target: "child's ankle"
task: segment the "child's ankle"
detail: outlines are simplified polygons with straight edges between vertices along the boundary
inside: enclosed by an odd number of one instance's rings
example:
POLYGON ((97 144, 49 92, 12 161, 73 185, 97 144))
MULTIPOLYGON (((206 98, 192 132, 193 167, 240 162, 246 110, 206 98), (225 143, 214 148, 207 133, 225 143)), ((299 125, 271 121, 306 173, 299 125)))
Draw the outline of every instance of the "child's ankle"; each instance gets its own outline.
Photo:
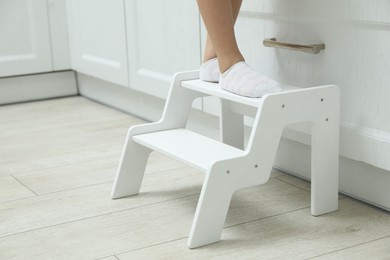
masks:
POLYGON ((240 57, 235 57, 227 59, 218 59, 220 71, 221 73, 222 74, 231 68, 231 67, 239 62, 245 61, 245 60, 242 56, 240 57))

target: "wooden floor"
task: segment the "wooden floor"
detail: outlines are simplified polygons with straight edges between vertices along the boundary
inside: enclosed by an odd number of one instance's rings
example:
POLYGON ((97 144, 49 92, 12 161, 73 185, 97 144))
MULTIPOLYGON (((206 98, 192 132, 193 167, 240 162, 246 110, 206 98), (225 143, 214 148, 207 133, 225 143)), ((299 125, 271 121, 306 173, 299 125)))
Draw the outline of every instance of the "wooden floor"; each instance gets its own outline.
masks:
POLYGON ((388 213, 344 196, 340 197, 340 208, 337 212, 319 217, 311 217, 310 212, 310 185, 306 182, 280 172, 273 172, 270 182, 261 186, 240 191, 234 195, 222 236, 221 242, 193 250, 186 248, 186 242, 204 175, 161 155, 153 153, 149 162, 140 195, 118 200, 111 200, 110 191, 115 174, 127 128, 143 121, 80 97, 68 98, 5 106, 0 107, 0 260, 19 259, 103 259, 107 260, 152 259, 390 259, 390 217, 388 213))

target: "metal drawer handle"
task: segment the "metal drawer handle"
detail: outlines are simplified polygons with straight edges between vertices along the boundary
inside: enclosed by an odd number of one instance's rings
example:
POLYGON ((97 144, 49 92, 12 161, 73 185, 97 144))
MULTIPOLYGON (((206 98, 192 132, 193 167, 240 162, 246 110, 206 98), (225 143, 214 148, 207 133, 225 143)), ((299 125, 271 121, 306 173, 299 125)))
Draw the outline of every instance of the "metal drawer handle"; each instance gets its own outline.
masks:
POLYGON ((317 44, 303 45, 287 43, 279 42, 274 38, 269 38, 271 39, 266 39, 263 41, 263 45, 267 47, 281 48, 286 49, 304 52, 312 54, 318 54, 320 51, 325 49, 325 44, 317 44))

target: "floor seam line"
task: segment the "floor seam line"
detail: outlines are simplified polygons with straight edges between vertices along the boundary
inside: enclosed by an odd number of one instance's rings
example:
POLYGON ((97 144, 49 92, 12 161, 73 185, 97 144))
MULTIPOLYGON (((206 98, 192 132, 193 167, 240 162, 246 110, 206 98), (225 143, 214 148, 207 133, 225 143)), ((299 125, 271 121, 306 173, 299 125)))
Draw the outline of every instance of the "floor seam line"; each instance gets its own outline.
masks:
POLYGON ((282 215, 291 213, 305 209, 311 208, 309 207, 311 206, 308 206, 300 208, 294 210, 288 211, 281 213, 264 217, 262 218, 257 219, 244 222, 231 225, 227 226, 224 226, 223 229, 227 229, 241 225, 247 224, 263 220, 275 217, 282 215))
POLYGON ((157 246, 169 243, 176 241, 177 241, 188 238, 188 236, 183 237, 178 238, 170 240, 169 240, 162 242, 154 244, 147 246, 142 247, 133 249, 131 250, 126 251, 114 254, 115 258, 116 257, 119 255, 128 253, 141 250, 148 248, 157 246))
POLYGON ((296 185, 290 183, 284 180, 279 178, 279 176, 275 176, 277 177, 273 177, 280 181, 284 183, 288 184, 294 187, 304 191, 308 193, 312 192, 309 190, 307 190, 303 188, 296 185))
MULTIPOLYGON (((10 176, 11 176, 28 189, 32 192, 37 196, 44 196, 48 195, 53 194, 70 191, 95 186, 114 182, 113 180, 95 183, 82 186, 75 187, 67 189, 57 190, 57 191, 41 193, 37 193, 32 190, 25 185, 19 180, 18 181, 17 177, 11 174, 10 176)), ((145 173, 144 177, 144 179, 146 175, 159 174, 163 174, 168 172, 174 170, 180 169, 187 168, 187 166, 183 166, 181 167, 175 168, 159 171, 155 171, 147 173, 145 173)), ((1 201, 0 204, 4 202, 14 201, 31 198, 32 196, 28 197, 25 197, 17 199, 4 201, 1 201)))
POLYGON ((18 182, 34 194, 35 194, 36 197, 40 196, 39 195, 25 184, 21 181, 15 176, 12 174, 10 175, 18 182))
POLYGON ((370 243, 384 239, 390 237, 390 235, 386 235, 386 236, 379 238, 373 239, 369 241, 362 242, 354 245, 348 246, 344 248, 332 251, 318 255, 309 258, 305 258, 304 260, 308 260, 317 258, 323 256, 324 256, 337 252, 352 248, 362 245, 370 243))
POLYGON ((56 224, 51 225, 34 229, 24 231, 16 233, 10 234, 4 236, 0 236, 0 239, 9 238, 7 237, 15 236, 27 233, 54 227, 68 224, 95 218, 106 216, 127 211, 141 208, 155 205, 161 203, 183 199, 188 198, 193 196, 197 196, 200 194, 198 193, 194 193, 196 194, 192 194, 181 197, 174 198, 152 203, 147 204, 134 207, 105 213, 93 216, 86 217, 56 224))

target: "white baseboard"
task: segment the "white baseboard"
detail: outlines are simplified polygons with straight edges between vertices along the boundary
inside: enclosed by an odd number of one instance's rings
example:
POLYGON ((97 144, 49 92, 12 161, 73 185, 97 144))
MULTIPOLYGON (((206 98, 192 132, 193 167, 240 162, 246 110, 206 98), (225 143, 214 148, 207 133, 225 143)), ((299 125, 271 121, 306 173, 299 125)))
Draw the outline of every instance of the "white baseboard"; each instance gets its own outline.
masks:
MULTIPOLYGON (((80 74, 78 74, 80 94, 104 104, 111 106, 126 112, 151 121, 159 120, 161 115, 165 101, 161 99, 151 96, 120 86, 80 74)), ((340 191, 345 194, 379 207, 390 211, 390 172, 375 167, 367 164, 343 157, 340 158, 340 191)), ((310 144, 310 136, 306 133, 309 129, 307 124, 298 124, 289 128, 284 131, 284 136, 281 140, 274 166, 276 168, 299 177, 310 180, 310 144)), ((199 111, 194 110, 187 127, 200 133, 217 139, 219 134, 218 126, 219 122, 218 117, 199 111)), ((249 128, 246 128, 246 135, 248 139, 249 128)))
POLYGON ((80 95, 125 112, 131 114, 148 121, 155 121, 160 119, 165 102, 164 100, 159 98, 136 91, 129 88, 118 85, 95 78, 84 74, 78 73, 77 76, 80 95))
POLYGON ((380 130, 346 122, 342 122, 341 127, 341 139, 342 141, 340 149, 340 153, 346 157, 350 158, 357 161, 363 161, 382 169, 390 170, 390 132, 380 130), (359 146, 359 150, 355 148, 359 146))
POLYGON ((22 102, 52 98, 69 96, 73 96, 78 94, 76 78, 75 72, 71 71, 62 71, 58 72, 55 72, 20 76, 0 78, 0 105, 22 102))
POLYGON ((59 72, 46 73, 0 78, 0 104, 7 104, 37 100, 60 97, 76 95, 78 94, 75 72, 71 71, 63 71, 59 72))

